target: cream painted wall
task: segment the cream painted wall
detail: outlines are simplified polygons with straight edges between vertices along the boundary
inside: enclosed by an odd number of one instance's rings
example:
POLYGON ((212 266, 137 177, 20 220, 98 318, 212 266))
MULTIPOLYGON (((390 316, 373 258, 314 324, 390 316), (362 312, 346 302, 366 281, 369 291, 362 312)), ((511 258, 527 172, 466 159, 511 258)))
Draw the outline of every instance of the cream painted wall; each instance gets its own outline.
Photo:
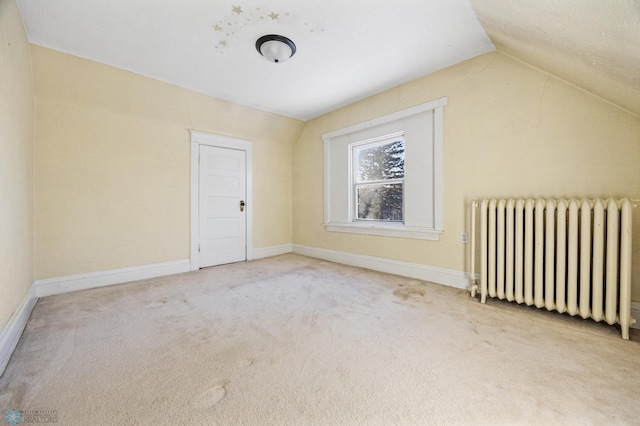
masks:
MULTIPOLYGON (((306 124, 294 148, 294 208, 293 237, 296 244, 406 261, 458 270, 469 270, 468 246, 460 243, 460 232, 470 230, 468 202, 475 197, 587 197, 608 196, 640 198, 640 118, 622 109, 503 53, 492 52, 472 59, 312 120, 306 124), (448 105, 444 110, 444 202, 445 232, 438 242, 326 232, 323 226, 323 151, 322 134, 435 99, 448 96, 448 105)), ((640 299, 640 211, 636 208, 634 220, 633 300, 640 299)))
POLYGON ((28 41, 15 0, 0 0, 0 212, 0 302, 0 331, 4 328, 13 313, 27 294, 32 283, 33 251, 33 176, 34 100, 34 94, 32 78, 32 66, 28 41))
POLYGON ((190 128, 254 141, 253 193, 254 197, 254 248, 290 243, 292 239, 292 147, 303 126, 302 122, 218 100, 152 79, 41 47, 32 46, 37 112, 35 162, 35 278, 39 279, 171 261, 189 258, 190 128))

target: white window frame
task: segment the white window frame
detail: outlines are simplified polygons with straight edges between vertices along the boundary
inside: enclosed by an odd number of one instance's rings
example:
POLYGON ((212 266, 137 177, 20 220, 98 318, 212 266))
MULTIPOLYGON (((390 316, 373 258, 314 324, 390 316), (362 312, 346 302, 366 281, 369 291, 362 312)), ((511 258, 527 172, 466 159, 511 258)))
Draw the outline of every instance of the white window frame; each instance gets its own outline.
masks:
POLYGON ((358 183, 357 178, 359 170, 358 162, 356 153, 358 149, 380 146, 395 142, 401 139, 404 147, 404 132, 399 132, 349 144, 349 163, 352 167, 349 171, 350 181, 349 183, 350 189, 349 197, 351 201, 351 212, 352 222, 379 223, 391 224, 404 223, 404 177, 400 179, 388 179, 364 183, 358 183), (403 221, 388 221, 376 219, 364 219, 358 218, 358 200, 356 188, 360 185, 367 185, 403 183, 403 221))
MULTIPOLYGON (((444 97, 433 101, 331 132, 322 135, 324 143, 324 226, 327 231, 421 239, 438 241, 444 231, 443 210, 443 108, 447 105, 448 99, 444 97), (360 131, 389 123, 397 122, 418 114, 432 110, 433 124, 433 135, 425 135, 432 138, 433 149, 431 169, 433 174, 433 182, 431 206, 433 217, 433 226, 427 227, 414 226, 410 223, 379 221, 354 221, 355 207, 352 182, 348 182, 349 186, 349 198, 343 202, 348 203, 348 220, 332 220, 332 196, 331 192, 333 167, 331 163, 332 153, 332 140, 341 136, 353 134, 360 131)), ((348 176, 353 180, 353 164, 351 146, 349 152, 348 176)), ((406 211, 403 211, 403 217, 406 217, 406 211)))

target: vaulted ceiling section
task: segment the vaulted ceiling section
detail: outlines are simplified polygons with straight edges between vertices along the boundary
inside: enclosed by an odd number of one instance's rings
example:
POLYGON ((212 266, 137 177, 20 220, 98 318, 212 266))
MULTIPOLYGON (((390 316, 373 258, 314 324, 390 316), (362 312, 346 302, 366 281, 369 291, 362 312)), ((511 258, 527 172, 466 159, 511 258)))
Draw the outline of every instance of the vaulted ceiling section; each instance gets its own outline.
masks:
POLYGON ((211 1, 153 0, 93 2, 82 0, 17 0, 30 41, 34 44, 86 58, 174 84, 214 97, 299 119, 306 120, 475 56, 497 49, 550 73, 640 116, 640 1, 634 0, 363 0, 345 1, 251 0, 211 1), (273 64, 261 57, 255 49, 255 40, 266 34, 280 34, 292 39, 297 45, 296 55, 284 64, 273 64))
POLYGON ((593 93, 640 116, 640 0, 470 0, 481 24, 496 48, 593 93))

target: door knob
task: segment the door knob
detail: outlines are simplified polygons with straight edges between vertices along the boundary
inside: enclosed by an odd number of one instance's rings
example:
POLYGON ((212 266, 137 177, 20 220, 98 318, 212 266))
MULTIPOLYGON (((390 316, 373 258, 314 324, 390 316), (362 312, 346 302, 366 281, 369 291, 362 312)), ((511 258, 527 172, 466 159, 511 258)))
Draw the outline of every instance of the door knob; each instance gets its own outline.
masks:
POLYGON ((243 212, 245 208, 245 202, 246 201, 242 200, 240 202, 240 211, 243 212))

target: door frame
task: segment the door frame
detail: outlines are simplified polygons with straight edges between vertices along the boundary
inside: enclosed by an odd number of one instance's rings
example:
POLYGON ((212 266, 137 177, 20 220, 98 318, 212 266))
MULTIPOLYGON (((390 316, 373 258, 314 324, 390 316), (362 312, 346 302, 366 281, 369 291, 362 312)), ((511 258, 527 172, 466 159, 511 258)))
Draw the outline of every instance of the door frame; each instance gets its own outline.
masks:
POLYGON ((253 145, 251 141, 194 130, 190 130, 191 136, 191 193, 190 200, 191 220, 190 253, 190 269, 193 271, 200 269, 199 240, 199 153, 201 145, 244 151, 246 158, 246 205, 245 209, 246 215, 246 260, 253 260, 252 203, 252 149, 253 145))

